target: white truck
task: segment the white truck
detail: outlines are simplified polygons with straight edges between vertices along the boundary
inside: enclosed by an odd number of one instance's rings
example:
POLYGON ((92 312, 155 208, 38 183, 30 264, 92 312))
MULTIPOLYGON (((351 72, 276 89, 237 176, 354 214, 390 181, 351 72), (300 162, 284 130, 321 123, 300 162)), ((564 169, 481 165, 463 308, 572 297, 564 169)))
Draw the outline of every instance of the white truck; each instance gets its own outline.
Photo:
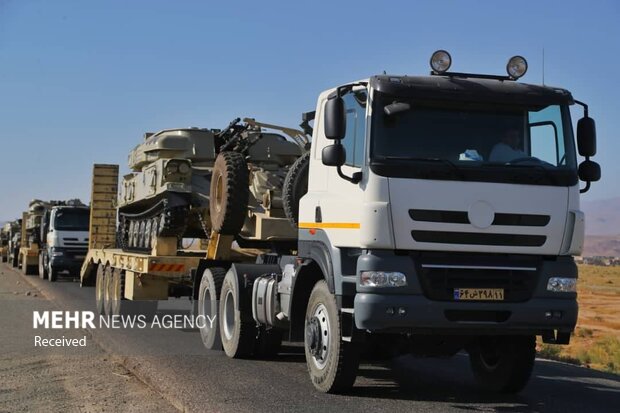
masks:
POLYGON ((59 273, 66 271, 72 275, 77 275, 88 250, 89 222, 89 208, 78 200, 71 200, 67 201, 51 201, 42 218, 40 233, 40 245, 38 259, 38 273, 40 278, 53 282, 57 280, 59 273))
POLYGON ((205 269, 198 298, 205 314, 216 309, 206 298, 219 299, 219 331, 202 331, 205 343, 217 348, 219 336, 227 356, 246 357, 257 346, 276 345, 277 330, 286 331, 289 340, 303 340, 309 373, 314 387, 323 392, 343 391, 354 384, 363 342, 379 343, 379 348, 430 356, 446 356, 467 350, 475 377, 484 387, 501 392, 517 392, 527 384, 534 363, 536 335, 548 343, 567 344, 576 324, 578 308, 576 297, 577 268, 571 256, 581 254, 584 235, 584 215, 579 208, 579 178, 588 186, 600 178, 600 166, 589 159, 596 152, 595 127, 585 104, 575 100, 566 89, 517 83, 528 67, 525 59, 517 55, 507 64, 507 77, 447 72, 452 60, 446 51, 433 54, 431 76, 378 75, 325 91, 318 97, 308 168, 307 192, 299 201, 298 250, 295 257, 273 256, 270 264, 235 265, 205 269), (586 159, 578 165, 569 106, 576 103, 584 107, 584 116, 577 124, 578 153, 586 159))
POLYGON ((285 211, 298 228, 298 240, 294 251, 275 245, 271 252, 230 251, 231 237, 212 233, 205 252, 189 254, 176 251, 177 240, 158 240, 150 255, 129 253, 114 248, 114 210, 112 206, 117 187, 117 166, 95 166, 92 210, 91 247, 82 268, 82 284, 95 284, 99 311, 112 315, 122 311, 122 300, 156 300, 186 294, 196 299, 198 315, 218 318, 216 323, 202 325, 201 337, 207 349, 223 349, 230 358, 276 354, 283 339, 303 342, 311 382, 321 392, 342 392, 354 385, 362 349, 391 354, 406 352, 427 356, 449 356, 466 349, 476 378, 484 387, 501 392, 518 392, 528 383, 535 357, 535 336, 548 343, 567 344, 577 322, 577 268, 572 257, 581 252, 584 234, 584 215, 579 208, 580 180, 585 182, 584 191, 600 177, 600 166, 589 159, 596 151, 594 121, 588 116, 587 105, 575 100, 566 89, 517 83, 528 67, 523 57, 510 58, 506 76, 447 72, 452 60, 446 51, 436 51, 431 60, 431 76, 378 75, 321 92, 314 114, 306 114, 305 125, 314 116, 311 148, 290 169, 284 185, 285 211), (584 107, 584 116, 577 124, 577 148, 568 107, 576 103, 584 107), (586 159, 577 165, 577 152, 586 159))

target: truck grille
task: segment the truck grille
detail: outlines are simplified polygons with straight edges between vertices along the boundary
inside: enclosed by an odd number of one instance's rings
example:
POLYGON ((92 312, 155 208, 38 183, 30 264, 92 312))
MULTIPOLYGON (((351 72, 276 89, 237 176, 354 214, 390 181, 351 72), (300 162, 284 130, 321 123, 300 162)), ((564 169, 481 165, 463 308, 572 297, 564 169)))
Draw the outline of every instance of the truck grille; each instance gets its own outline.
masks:
MULTIPOLYGON (((409 215, 414 221, 461 224, 470 224, 467 211, 461 211, 427 210, 423 209, 409 209, 409 215)), ((525 226, 544 227, 550 222, 550 215, 521 214, 509 213, 495 213, 494 219, 491 225, 514 226, 525 226)))
POLYGON ((446 262, 431 260, 416 260, 416 269, 424 295, 431 300, 442 301, 454 301, 454 290, 460 288, 504 288, 504 302, 522 302, 530 299, 536 286, 538 278, 538 264, 535 260, 511 262, 509 260, 495 259, 489 260, 479 257, 480 259, 446 262))
POLYGON ((543 245, 546 241, 546 236, 540 235, 503 234, 441 231, 412 230, 411 233, 413 239, 418 242, 452 244, 483 245, 506 246, 537 247, 543 245))

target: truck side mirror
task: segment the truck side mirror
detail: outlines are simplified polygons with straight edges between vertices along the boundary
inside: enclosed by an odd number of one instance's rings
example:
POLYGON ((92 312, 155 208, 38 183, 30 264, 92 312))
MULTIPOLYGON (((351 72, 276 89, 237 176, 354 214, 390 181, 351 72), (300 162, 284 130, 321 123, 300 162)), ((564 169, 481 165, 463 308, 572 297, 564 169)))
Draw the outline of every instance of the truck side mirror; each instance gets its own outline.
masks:
MULTIPOLYGON (((593 119, 589 117, 583 117, 578 121, 577 126, 577 136, 578 150, 580 155, 586 157, 594 156, 596 153, 596 132, 595 123, 593 119)), ((600 170, 599 173, 600 176, 600 170)))
POLYGON ((327 146, 322 149, 322 163, 327 166, 338 167, 344 165, 346 158, 346 149, 339 143, 327 146))
POLYGON ((593 161, 589 160, 585 160, 579 165, 578 172, 579 177, 581 181, 588 182, 595 182, 601 179, 601 169, 599 164, 593 161))
POLYGON ((346 118, 344 100, 339 96, 329 98, 325 105, 324 122, 325 138, 335 140, 344 138, 346 131, 346 118))

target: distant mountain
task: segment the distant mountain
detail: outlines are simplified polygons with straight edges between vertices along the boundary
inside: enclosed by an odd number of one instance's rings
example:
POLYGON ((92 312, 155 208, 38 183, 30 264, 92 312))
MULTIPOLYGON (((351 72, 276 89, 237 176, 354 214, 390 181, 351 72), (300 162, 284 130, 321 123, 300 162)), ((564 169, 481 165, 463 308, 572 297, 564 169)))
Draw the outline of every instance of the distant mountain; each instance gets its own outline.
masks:
POLYGON ((582 202, 581 209, 586 213, 586 235, 591 236, 617 236, 620 240, 620 197, 605 200, 582 202))
POLYGON ((586 236, 582 255, 586 257, 597 256, 607 256, 620 257, 620 236, 586 236))

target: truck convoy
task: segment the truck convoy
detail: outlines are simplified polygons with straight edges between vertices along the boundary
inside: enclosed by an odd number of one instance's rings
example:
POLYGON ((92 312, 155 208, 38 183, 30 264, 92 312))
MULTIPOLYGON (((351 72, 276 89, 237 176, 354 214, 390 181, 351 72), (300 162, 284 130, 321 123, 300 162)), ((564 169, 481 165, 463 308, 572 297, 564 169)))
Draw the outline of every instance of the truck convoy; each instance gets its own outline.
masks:
POLYGON ((528 66, 520 55, 509 59, 506 76, 449 72, 451 56, 441 50, 432 55, 430 76, 377 75, 329 89, 319 95, 315 112, 305 114, 303 128, 291 135, 312 133, 311 144, 293 148, 284 137, 266 134, 260 126, 218 131, 178 129, 153 134, 129 156, 133 173, 123 179, 118 202, 118 166, 94 165, 89 250, 81 271, 82 285, 95 285, 97 308, 103 314, 122 314, 132 301, 158 300, 187 295, 195 299, 198 315, 217 316, 217 323, 200 328, 205 347, 223 350, 231 358, 277 354, 282 339, 303 342, 311 383, 321 392, 345 392, 355 381, 362 349, 371 342, 384 352, 446 357, 467 350, 474 375, 482 386, 500 392, 517 392, 527 384, 534 363, 536 335, 548 343, 567 344, 577 321, 576 283, 578 274, 572 256, 582 252, 585 214, 579 210, 579 194, 600 178, 600 166, 589 159, 596 154, 595 126, 585 103, 575 100, 567 89, 519 83, 528 66), (181 237, 205 237, 204 250, 182 250, 181 237), (575 103, 583 108, 575 145, 569 107, 575 103), (297 237, 278 223, 263 233, 264 218, 287 218, 297 237), (576 153, 586 158, 579 165, 576 153))
POLYGON ((10 229, 11 223, 5 223, 1 229, 0 227, 0 258, 1 262, 8 262, 8 251, 9 250, 8 246, 10 229))
POLYGON ((21 243, 21 219, 17 220, 11 221, 8 230, 8 242, 7 247, 8 261, 14 268, 18 267, 19 259, 19 251, 21 243))

